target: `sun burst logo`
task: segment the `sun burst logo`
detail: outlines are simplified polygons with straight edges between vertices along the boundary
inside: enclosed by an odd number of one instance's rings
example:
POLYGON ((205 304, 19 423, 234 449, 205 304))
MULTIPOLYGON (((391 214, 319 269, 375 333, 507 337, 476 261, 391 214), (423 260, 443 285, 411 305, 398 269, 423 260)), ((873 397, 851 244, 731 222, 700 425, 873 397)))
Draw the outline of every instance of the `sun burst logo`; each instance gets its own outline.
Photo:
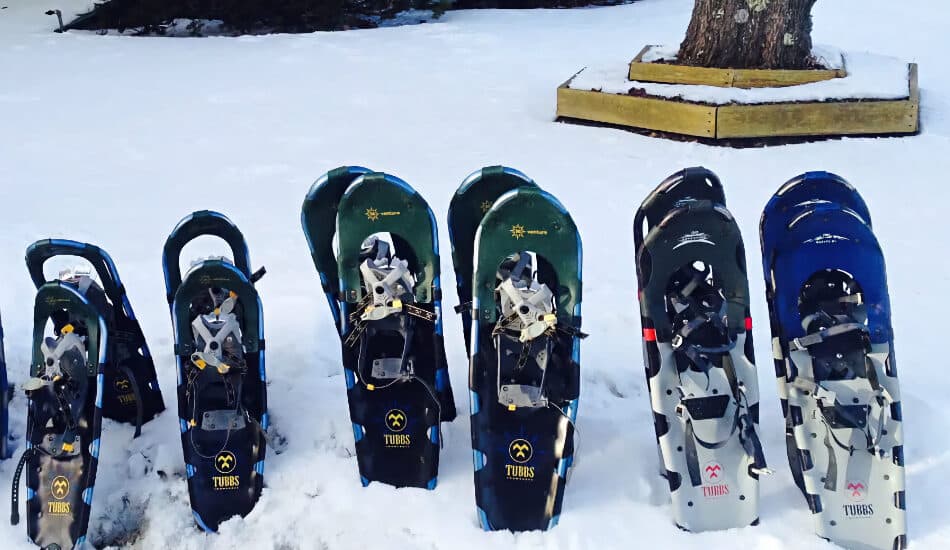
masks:
POLYGON ((379 218, 379 213, 377 209, 373 208, 368 208, 365 210, 365 214, 368 220, 373 221, 377 221, 379 218))
POLYGON ((520 239, 524 237, 526 233, 524 226, 519 224, 517 224, 512 226, 510 230, 511 236, 516 239, 520 239))
POLYGON ((483 214, 488 212, 488 210, 490 210, 492 206, 492 202, 487 200, 481 203, 480 207, 483 214))

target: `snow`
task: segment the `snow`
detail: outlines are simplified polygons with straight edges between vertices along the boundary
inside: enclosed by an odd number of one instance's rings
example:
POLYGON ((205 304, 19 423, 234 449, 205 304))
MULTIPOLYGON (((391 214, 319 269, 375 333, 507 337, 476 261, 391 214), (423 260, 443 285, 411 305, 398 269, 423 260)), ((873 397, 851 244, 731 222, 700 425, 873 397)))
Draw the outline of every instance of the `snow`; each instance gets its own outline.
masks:
MULTIPOLYGON (((844 63, 843 52, 833 46, 815 44, 812 48, 812 56, 826 69, 831 70, 835 70, 844 68, 844 63)), ((647 47, 641 58, 641 62, 648 63, 660 61, 676 61, 680 46, 670 45, 653 45, 647 47)))
MULTIPOLYGON (((650 96, 678 98, 693 102, 718 105, 737 103, 746 104, 835 100, 840 99, 902 99, 908 97, 908 61, 893 57, 865 52, 836 52, 833 48, 823 47, 814 51, 815 55, 825 59, 842 59, 848 76, 807 84, 777 88, 754 88, 750 89, 696 85, 667 84, 627 80, 629 56, 617 58, 615 62, 607 64, 602 62, 585 68, 570 81, 569 87, 573 89, 602 91, 606 93, 625 94, 632 88, 642 89, 650 96)), ((675 58, 677 48, 660 46, 649 50, 644 57, 644 61, 670 60, 675 58)), ((829 68, 834 68, 836 64, 833 60, 829 68)))
MULTIPOLYGON (((942 307, 950 272, 946 240, 946 174, 950 173, 950 65, 932 40, 950 25, 950 9, 926 0, 838 0, 815 4, 814 39, 849 52, 872 52, 921 63, 922 134, 907 138, 849 139, 739 150, 651 138, 618 130, 553 123, 556 86, 588 62, 631 58, 646 44, 677 43, 688 25, 691 0, 646 0, 630 5, 597 9, 451 12, 435 23, 364 31, 227 38, 145 38, 49 32, 55 23, 34 0, 2 0, 0 15, 0 300, 11 381, 20 385, 28 375, 33 293, 22 259, 26 246, 38 238, 65 237, 100 244, 114 256, 154 354, 170 411, 146 426, 142 438, 131 441, 132 427, 106 422, 90 534, 95 543, 121 545, 134 538, 135 549, 220 549, 479 548, 549 549, 620 548, 801 550, 834 547, 814 537, 811 516, 791 480, 784 451, 783 425, 770 362, 768 322, 756 238, 760 210, 781 182, 808 169, 825 169, 847 176, 867 198, 888 263, 904 407, 910 539, 913 549, 950 548, 950 525, 946 513, 950 456, 949 376, 944 376, 942 307), (400 175, 421 192, 435 210, 442 239, 443 281, 453 280, 445 217, 451 193, 466 175, 481 166, 501 163, 521 169, 558 197, 574 215, 585 241, 585 285, 582 395, 578 421, 582 453, 567 490, 560 525, 548 533, 482 533, 475 519, 463 340, 459 318, 447 314, 445 328, 451 375, 461 414, 446 430, 439 486, 434 492, 359 485, 336 336, 299 224, 299 207, 312 180, 341 164, 359 164, 400 175), (667 489, 656 474, 656 451, 641 359, 631 223, 639 202, 664 176, 690 165, 704 165, 719 173, 746 240, 760 378, 763 444, 775 475, 762 479, 761 526, 693 535, 677 530, 671 520, 667 489), (219 209, 236 222, 248 237, 253 265, 269 268, 258 286, 264 301, 272 414, 290 443, 284 454, 268 454, 265 494, 250 517, 228 522, 217 537, 202 534, 192 526, 174 408, 175 370, 160 262, 163 241, 181 216, 201 208, 219 209)), ((31 549, 23 526, 0 525, 4 550, 31 549)), ((21 450, 27 403, 20 391, 12 404, 13 433, 21 450)), ((9 515, 8 489, 15 463, 0 462, 0 519, 9 515)), ((89 8, 90 0, 59 0, 67 16, 89 8)), ((455 305, 455 290, 446 286, 446 306, 455 305)))

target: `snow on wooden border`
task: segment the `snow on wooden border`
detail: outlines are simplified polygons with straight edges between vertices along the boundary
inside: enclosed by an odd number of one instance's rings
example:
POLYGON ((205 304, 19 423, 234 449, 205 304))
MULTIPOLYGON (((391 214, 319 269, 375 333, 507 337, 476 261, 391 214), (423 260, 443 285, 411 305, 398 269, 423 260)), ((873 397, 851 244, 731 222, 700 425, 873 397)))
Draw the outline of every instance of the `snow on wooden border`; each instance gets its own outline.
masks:
MULTIPOLYGON (((840 55, 848 75, 844 77, 790 87, 748 89, 693 85, 651 83, 627 80, 629 59, 625 59, 603 66, 590 66, 581 71, 568 85, 573 89, 602 91, 608 93, 627 94, 633 88, 641 89, 649 96, 683 99, 687 101, 714 105, 820 101, 850 99, 877 99, 884 100, 903 99, 908 97, 908 66, 906 62, 896 58, 861 52, 848 52, 840 55)), ((654 61, 670 54, 670 49, 660 47, 652 49, 643 56, 645 61, 649 54, 654 61)), ((828 60, 835 60, 836 49, 820 47, 813 51, 828 60)), ((840 68, 830 61, 829 68, 840 68)))

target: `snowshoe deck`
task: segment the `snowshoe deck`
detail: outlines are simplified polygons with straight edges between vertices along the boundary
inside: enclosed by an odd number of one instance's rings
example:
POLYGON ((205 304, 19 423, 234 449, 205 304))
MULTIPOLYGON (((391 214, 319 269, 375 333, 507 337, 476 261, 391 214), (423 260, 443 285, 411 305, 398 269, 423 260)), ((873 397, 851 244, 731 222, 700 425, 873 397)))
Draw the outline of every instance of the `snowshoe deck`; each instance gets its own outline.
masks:
POLYGON ((551 195, 534 187, 520 187, 501 196, 484 216, 475 235, 470 373, 470 399, 476 504, 481 526, 487 530, 545 530, 557 524, 560 516, 568 472, 574 460, 574 427, 579 395, 582 248, 576 226, 564 207, 551 195))
POLYGON ((144 336, 112 258, 103 250, 95 245, 60 239, 49 239, 35 242, 26 251, 26 263, 31 277, 38 288, 47 282, 44 272, 45 263, 54 257, 71 256, 82 258, 90 263, 102 285, 106 298, 106 320, 109 325, 111 361, 105 371, 103 403, 103 413, 106 418, 135 425, 138 433, 141 427, 165 409, 164 403, 152 358, 144 336))
MULTIPOLYGON (((760 222, 760 240, 771 331, 774 336, 780 331, 774 310, 774 289, 770 275, 774 248, 780 239, 786 234, 788 225, 797 217, 820 204, 837 204, 855 213, 871 227, 871 218, 864 200, 848 182, 838 175, 821 171, 805 173, 789 180, 781 186, 765 206, 760 222)), ((786 447, 793 478, 797 486, 806 496, 800 461, 791 418, 788 413, 788 395, 784 355, 773 353, 778 392, 786 425, 786 447)), ((777 341, 773 336, 773 348, 777 341)))
POLYGON ((425 200, 403 181, 391 175, 342 169, 327 174, 325 184, 309 195, 304 207, 304 227, 322 282, 329 281, 331 308, 338 315, 344 372, 361 481, 365 486, 374 481, 395 485, 433 489, 437 483, 442 421, 453 421, 456 411, 447 369, 442 332, 440 270, 436 222, 425 200), (333 260, 338 271, 331 277, 328 244, 333 240, 335 228, 339 252, 333 260), (340 196, 339 190, 348 180, 352 182, 340 196), (334 227, 329 221, 336 214, 334 227), (331 287, 335 278, 338 288, 331 287))
POLYGON ((469 175, 462 183, 451 199, 448 216, 448 222, 457 289, 460 304, 457 310, 462 317, 463 331, 467 354, 470 353, 472 278, 474 267, 474 251, 475 235, 481 220, 498 198, 509 191, 521 187, 536 187, 535 183, 523 173, 512 168, 501 166, 493 166, 483 168, 469 175))
POLYGON ((109 362, 108 328, 104 315, 104 297, 94 295, 102 290, 96 286, 87 288, 63 280, 42 284, 35 300, 31 378, 25 385, 29 402, 26 437, 27 447, 14 474, 12 523, 18 523, 19 478, 23 468, 27 470, 26 514, 28 536, 42 548, 70 548, 81 546, 86 539, 99 456, 104 372, 109 362), (48 325, 52 325, 52 336, 48 336, 48 325))
MULTIPOLYGON (((905 481, 901 406, 894 353, 884 258, 865 216, 818 193, 815 203, 788 223, 783 235, 768 210, 763 219, 764 256, 771 259, 767 274, 773 318, 774 353, 783 370, 787 396, 787 412, 797 453, 790 453, 791 467, 802 471, 803 492, 814 515, 817 535, 850 548, 888 550, 906 548, 905 481)), ((859 197, 849 204, 863 206, 859 197)))
POLYGON ((261 303, 253 284, 262 273, 251 274, 247 247, 242 234, 225 216, 202 210, 183 219, 167 239, 164 251, 165 276, 175 335, 175 347, 178 370, 178 405, 181 433, 192 511, 198 525, 206 531, 216 531, 220 523, 234 516, 246 516, 254 507, 262 492, 265 461, 266 433, 268 426, 263 321, 261 303), (182 279, 179 263, 182 247, 201 235, 217 235, 230 245, 235 262, 223 258, 199 260, 182 279))
POLYGON ((675 524, 689 531, 720 530, 758 523, 758 476, 766 467, 757 434, 759 393, 753 354, 748 288, 742 239, 732 215, 722 206, 706 201, 692 201, 668 213, 645 238, 637 256, 641 291, 640 300, 648 380, 657 436, 671 494, 675 524))

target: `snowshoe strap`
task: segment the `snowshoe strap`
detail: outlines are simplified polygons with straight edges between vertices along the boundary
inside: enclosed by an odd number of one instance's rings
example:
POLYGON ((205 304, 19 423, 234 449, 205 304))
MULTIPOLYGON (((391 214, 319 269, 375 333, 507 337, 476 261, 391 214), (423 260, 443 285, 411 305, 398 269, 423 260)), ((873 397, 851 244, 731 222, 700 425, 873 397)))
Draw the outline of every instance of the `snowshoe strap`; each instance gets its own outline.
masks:
POLYGON ((11 517, 10 519, 11 525, 18 525, 19 521, 19 490, 20 480, 25 464, 36 453, 35 448, 32 447, 25 450, 17 464, 13 478, 11 493, 11 517))
POLYGON ((807 351, 809 347, 822 343, 831 338, 847 333, 855 331, 860 331, 867 332, 867 326, 863 324, 854 322, 848 322, 834 325, 826 329, 794 339, 789 342, 789 347, 790 351, 807 351))
POLYGON ((284 452, 288 445, 287 438, 280 433, 272 424, 269 429, 264 429, 262 425, 257 419, 252 416, 245 410, 245 417, 249 424, 255 428, 264 438, 267 445, 274 450, 276 454, 280 454, 284 452))

